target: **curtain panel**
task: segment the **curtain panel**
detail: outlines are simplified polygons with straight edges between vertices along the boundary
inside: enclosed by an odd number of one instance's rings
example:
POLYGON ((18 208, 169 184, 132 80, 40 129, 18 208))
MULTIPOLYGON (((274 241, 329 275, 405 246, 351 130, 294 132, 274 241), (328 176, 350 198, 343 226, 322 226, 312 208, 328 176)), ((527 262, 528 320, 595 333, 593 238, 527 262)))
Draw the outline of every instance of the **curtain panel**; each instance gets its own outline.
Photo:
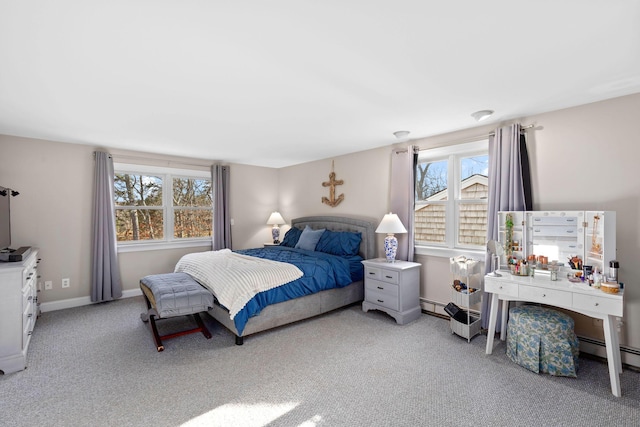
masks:
MULTIPOLYGON (((522 132, 520 124, 515 124, 499 128, 489 138, 489 172, 487 240, 498 240, 499 225, 497 221, 499 211, 523 211, 532 209, 532 196, 529 163, 525 136, 522 132)), ((487 329, 490 298, 483 298, 482 307, 482 327, 487 329)), ((491 254, 487 252, 485 256, 485 274, 491 272, 491 254)), ((502 328, 499 313, 495 332, 500 332, 502 328)))
POLYGON ((114 188, 114 173, 113 160, 108 153, 96 151, 95 156, 94 191, 92 221, 91 302, 102 302, 116 299, 122 297, 122 286, 118 260, 115 215, 114 188))
POLYGON ((232 248, 230 216, 229 198, 230 188, 230 167, 217 164, 212 166, 212 176, 214 192, 213 213, 213 222, 212 245, 212 250, 228 249, 232 248))
POLYGON ((407 233, 395 235, 398 241, 398 246, 396 259, 402 260, 413 261, 414 257, 414 225, 415 203, 415 170, 418 154, 418 147, 411 145, 404 149, 392 149, 391 170, 390 203, 391 212, 396 214, 407 230, 407 233))

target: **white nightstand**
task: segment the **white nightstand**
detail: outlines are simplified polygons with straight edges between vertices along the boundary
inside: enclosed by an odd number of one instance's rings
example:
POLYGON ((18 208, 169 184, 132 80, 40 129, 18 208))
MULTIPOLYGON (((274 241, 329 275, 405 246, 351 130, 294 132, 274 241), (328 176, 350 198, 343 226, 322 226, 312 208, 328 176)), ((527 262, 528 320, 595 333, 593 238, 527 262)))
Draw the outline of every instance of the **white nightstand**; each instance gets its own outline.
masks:
POLYGON ((397 261, 390 263, 385 259, 362 260, 365 270, 364 276, 365 294, 365 299, 362 305, 363 311, 380 310, 395 318, 397 323, 403 325, 419 318, 421 314, 419 295, 420 281, 420 268, 421 264, 407 261, 397 261))

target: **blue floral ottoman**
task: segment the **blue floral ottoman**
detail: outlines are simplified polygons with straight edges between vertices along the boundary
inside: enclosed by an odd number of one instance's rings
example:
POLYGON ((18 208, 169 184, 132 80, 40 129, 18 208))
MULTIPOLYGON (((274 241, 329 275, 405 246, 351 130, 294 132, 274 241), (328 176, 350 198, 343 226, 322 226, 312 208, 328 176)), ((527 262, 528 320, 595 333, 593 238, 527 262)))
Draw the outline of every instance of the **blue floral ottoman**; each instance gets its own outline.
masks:
POLYGON ((525 305, 509 309, 509 318, 507 330, 507 355, 515 363, 537 373, 546 373, 558 376, 576 377, 576 373, 578 365, 579 343, 574 331, 574 322, 571 317, 563 313, 547 308, 531 305, 525 305))

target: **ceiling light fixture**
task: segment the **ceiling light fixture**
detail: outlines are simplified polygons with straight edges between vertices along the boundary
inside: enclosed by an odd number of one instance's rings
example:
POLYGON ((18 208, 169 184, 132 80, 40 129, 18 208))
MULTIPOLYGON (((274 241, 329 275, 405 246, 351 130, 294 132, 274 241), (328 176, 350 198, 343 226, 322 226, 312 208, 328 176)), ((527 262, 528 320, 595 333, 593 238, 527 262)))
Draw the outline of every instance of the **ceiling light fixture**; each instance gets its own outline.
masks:
POLYGON ((393 133, 396 138, 400 141, 404 141, 407 140, 410 133, 409 131, 404 131, 397 131, 393 133))
POLYGON ((484 120, 490 117, 494 112, 493 110, 482 110, 472 113, 471 115, 475 120, 479 122, 484 120))

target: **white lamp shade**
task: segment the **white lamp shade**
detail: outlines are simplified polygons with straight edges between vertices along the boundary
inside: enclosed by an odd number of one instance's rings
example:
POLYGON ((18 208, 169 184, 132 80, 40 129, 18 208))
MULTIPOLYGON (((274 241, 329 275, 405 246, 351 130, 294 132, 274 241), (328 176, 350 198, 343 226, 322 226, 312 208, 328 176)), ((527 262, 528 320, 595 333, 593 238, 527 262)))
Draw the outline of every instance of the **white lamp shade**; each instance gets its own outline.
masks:
POLYGON ((283 218, 279 212, 272 212, 267 222, 267 224, 272 225, 280 225, 285 224, 285 222, 283 218))
POLYGON ((376 230, 376 233, 397 234, 403 233, 407 233, 406 229, 396 214, 391 213, 385 214, 382 220, 376 230))

